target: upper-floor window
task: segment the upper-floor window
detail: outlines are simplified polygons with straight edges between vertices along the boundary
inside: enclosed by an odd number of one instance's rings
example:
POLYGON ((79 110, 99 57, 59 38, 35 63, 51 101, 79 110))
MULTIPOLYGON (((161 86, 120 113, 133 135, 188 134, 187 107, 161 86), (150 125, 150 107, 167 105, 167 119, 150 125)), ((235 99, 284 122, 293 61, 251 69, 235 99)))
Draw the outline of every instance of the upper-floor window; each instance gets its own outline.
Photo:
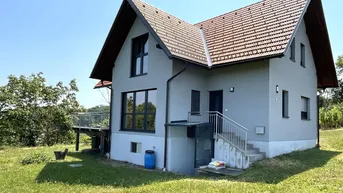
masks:
POLYGON ((301 43, 301 66, 305 68, 306 67, 305 64, 305 45, 301 43))
POLYGON ((122 110, 122 130, 130 131, 149 132, 155 132, 155 128, 156 106, 156 90, 145 90, 141 91, 138 91, 126 93, 123 93, 122 110))
POLYGON ((290 47, 290 51, 291 55, 290 56, 290 60, 294 61, 293 62, 297 61, 295 59, 295 39, 293 39, 290 47))
POLYGON ((131 77, 145 75, 148 73, 148 46, 149 48, 148 40, 149 34, 144 34, 144 35, 137 37, 132 40, 132 57, 131 72, 131 77))
POLYGON ((191 109, 192 115, 195 115, 200 113, 200 91, 192 90, 191 95, 191 109))

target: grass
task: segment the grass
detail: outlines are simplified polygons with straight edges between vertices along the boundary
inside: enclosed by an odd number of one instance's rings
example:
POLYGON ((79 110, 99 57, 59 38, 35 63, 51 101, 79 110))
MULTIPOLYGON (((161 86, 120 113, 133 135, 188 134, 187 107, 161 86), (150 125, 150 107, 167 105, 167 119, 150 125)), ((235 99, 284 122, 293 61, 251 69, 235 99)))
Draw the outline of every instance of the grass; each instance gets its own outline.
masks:
POLYGON ((321 139, 322 148, 309 150, 301 152, 295 152, 291 154, 259 162, 251 167, 240 176, 235 178, 229 177, 224 177, 219 179, 200 177, 189 177, 160 172, 154 172, 124 167, 113 167, 107 164, 99 163, 96 155, 90 155, 78 153, 72 151, 68 155, 66 161, 50 161, 46 163, 23 165, 19 162, 25 157, 34 153, 45 153, 49 155, 51 160, 53 159, 53 151, 67 147, 72 150, 74 146, 63 146, 28 148, 18 148, 0 147, 0 192, 93 192, 206 192, 312 192, 343 192, 343 130, 321 131, 321 139), (80 168, 72 168, 67 165, 72 163, 82 163, 84 166, 80 168))

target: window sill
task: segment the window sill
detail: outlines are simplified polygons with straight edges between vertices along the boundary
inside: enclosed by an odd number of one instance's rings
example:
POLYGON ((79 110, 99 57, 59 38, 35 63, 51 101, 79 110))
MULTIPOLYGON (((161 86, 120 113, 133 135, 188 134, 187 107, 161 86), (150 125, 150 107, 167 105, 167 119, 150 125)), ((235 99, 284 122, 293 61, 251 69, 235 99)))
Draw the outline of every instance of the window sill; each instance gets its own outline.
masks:
POLYGON ((290 58, 291 61, 296 62, 296 60, 292 58, 290 58))
POLYGON ((144 133, 155 134, 155 129, 154 131, 144 130, 139 130, 125 129, 121 129, 118 131, 123 132, 131 132, 140 133, 144 133))
POLYGON ((130 78, 140 77, 143 76, 148 75, 148 73, 143 73, 145 74, 135 75, 131 75, 130 78))
POLYGON ((289 119, 291 117, 287 116, 283 116, 283 119, 289 119))
POLYGON ((303 118, 300 120, 305 121, 311 121, 311 119, 303 119, 303 118))

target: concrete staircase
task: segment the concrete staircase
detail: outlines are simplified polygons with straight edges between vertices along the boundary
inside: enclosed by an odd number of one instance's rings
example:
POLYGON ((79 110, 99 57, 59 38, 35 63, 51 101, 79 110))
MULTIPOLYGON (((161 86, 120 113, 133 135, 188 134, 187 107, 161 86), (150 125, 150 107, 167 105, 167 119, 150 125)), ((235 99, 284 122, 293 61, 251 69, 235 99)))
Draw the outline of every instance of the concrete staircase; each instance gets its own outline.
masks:
POLYGON ((255 162, 258 161, 263 160, 266 156, 267 155, 263 152, 261 152, 259 148, 255 148, 253 145, 248 143, 247 149, 247 153, 246 151, 248 158, 249 156, 249 165, 250 165, 255 162))
MULTIPOLYGON (((234 133, 230 132, 225 132, 227 133, 221 133, 220 135, 214 134, 215 143, 215 147, 217 144, 218 146, 223 145, 223 146, 227 145, 230 146, 230 142, 233 141, 237 144, 242 143, 244 143, 244 140, 240 139, 242 138, 238 136, 234 133), (221 139, 223 142, 223 144, 219 144, 222 142, 217 142, 221 139)), ((266 154, 265 153, 260 151, 260 149, 255 147, 251 144, 247 143, 247 147, 246 154, 245 154, 248 158, 249 162, 249 166, 255 162, 258 161, 263 160, 266 156, 266 154)), ((219 152, 219 154, 220 155, 216 158, 216 157, 213 159, 218 160, 223 159, 223 158, 220 154, 229 154, 226 152, 219 152)), ((220 150, 221 148, 215 148, 215 151, 227 151, 229 149, 227 148, 223 148, 220 150)), ((218 156, 218 152, 214 154, 218 156)), ((232 167, 232 168, 236 168, 237 169, 237 167, 232 167)), ((239 168, 238 166, 238 169, 242 169, 242 168, 239 168)), ((243 167, 244 170, 245 168, 243 167)))

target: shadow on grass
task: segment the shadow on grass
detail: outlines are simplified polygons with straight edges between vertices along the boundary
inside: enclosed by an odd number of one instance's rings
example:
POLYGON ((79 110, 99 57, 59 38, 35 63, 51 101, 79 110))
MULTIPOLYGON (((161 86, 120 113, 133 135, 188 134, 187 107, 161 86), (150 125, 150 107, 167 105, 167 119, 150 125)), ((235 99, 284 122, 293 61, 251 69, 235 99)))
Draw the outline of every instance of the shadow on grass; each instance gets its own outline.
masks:
POLYGON ((74 184, 81 184, 98 186, 102 185, 106 185, 116 187, 132 187, 150 184, 156 182, 163 182, 173 180, 181 179, 185 177, 162 172, 152 171, 148 171, 125 167, 113 167, 109 165, 99 163, 96 159, 100 158, 98 154, 94 155, 87 154, 83 153, 76 153, 72 152, 67 155, 79 159, 82 161, 64 162, 53 162, 47 163, 41 171, 36 178, 37 183, 52 182, 60 182, 73 185, 74 184), (69 164, 83 164, 83 167, 75 168, 70 167, 69 164))
MULTIPOLYGON (((156 182, 165 182, 173 180, 187 179, 214 179, 212 178, 179 176, 174 174, 154 171, 149 171, 126 167, 115 167, 97 162, 96 158, 100 158, 98 154, 94 154, 76 153, 72 152, 67 155, 76 158, 82 161, 66 162, 51 162, 45 165, 44 167, 36 178, 38 183, 51 182, 60 182, 68 184, 82 184, 98 186, 105 185, 116 187, 132 187, 146 185, 156 182), (71 164, 83 164, 83 167, 77 168, 73 168, 69 166, 71 164)), ((309 170, 324 166, 329 161, 342 152, 327 151, 315 149, 305 151, 299 152, 294 152, 290 154, 277 157, 272 159, 268 159, 258 162, 253 165, 240 176, 236 177, 224 177, 219 179, 225 179, 233 181, 256 183, 277 184, 291 177, 309 170)))
POLYGON ((276 184, 281 182, 292 176, 305 172, 309 170, 324 166, 325 164, 336 156, 343 152, 339 152, 329 151, 316 149, 312 149, 306 151, 296 152, 271 159, 267 159, 256 163, 252 166, 240 176, 233 180, 248 182, 257 182, 269 184, 276 184))

